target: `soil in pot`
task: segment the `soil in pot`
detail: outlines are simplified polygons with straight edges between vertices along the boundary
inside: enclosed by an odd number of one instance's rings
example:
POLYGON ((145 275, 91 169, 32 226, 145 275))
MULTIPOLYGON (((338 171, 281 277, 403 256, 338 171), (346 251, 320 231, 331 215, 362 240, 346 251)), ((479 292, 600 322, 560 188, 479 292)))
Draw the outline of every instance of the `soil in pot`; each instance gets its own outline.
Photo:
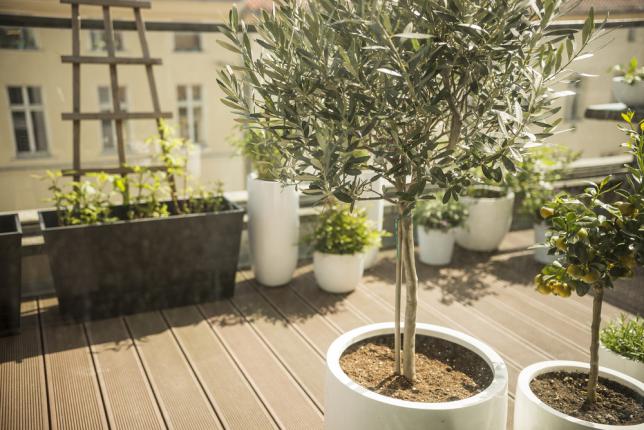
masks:
POLYGON ((423 402, 446 402, 464 399, 484 391, 493 380, 493 372, 485 361, 479 356, 466 348, 446 340, 425 336, 417 336, 416 349, 416 381, 413 385, 403 375, 394 375, 394 335, 387 335, 367 339, 353 345, 345 351, 340 360, 340 366, 351 379, 364 387, 379 394, 403 400, 423 402))
POLYGON ((597 387, 596 402, 590 406, 585 405, 587 374, 576 372, 549 372, 538 376, 530 382, 530 388, 537 397, 551 407, 564 414, 597 424, 622 425, 631 425, 644 423, 644 398, 632 390, 616 382, 600 377, 597 387))

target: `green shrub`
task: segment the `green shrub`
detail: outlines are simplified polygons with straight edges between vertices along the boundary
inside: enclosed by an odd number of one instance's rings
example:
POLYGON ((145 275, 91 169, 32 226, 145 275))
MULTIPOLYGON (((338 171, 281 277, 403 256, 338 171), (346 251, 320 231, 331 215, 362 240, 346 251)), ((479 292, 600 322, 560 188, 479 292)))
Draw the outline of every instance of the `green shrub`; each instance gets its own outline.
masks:
POLYGON ((625 66, 619 64, 614 66, 611 70, 614 76, 624 78, 624 82, 630 85, 634 85, 636 82, 644 80, 644 67, 638 67, 638 61, 636 57, 632 57, 629 63, 625 66))
POLYGON ((467 210, 462 203, 452 200, 445 204, 440 199, 430 200, 421 201, 416 207, 414 213, 414 223, 418 226, 422 227, 427 230, 434 229, 445 231, 463 225, 468 214, 467 210))
POLYGON ((601 341, 604 346, 614 352, 629 359, 644 363, 644 320, 638 317, 635 319, 627 319, 623 314, 619 320, 609 323, 606 327, 602 329, 600 336, 601 341))
POLYGON ((372 227, 366 216, 365 211, 356 209, 352 213, 348 206, 343 205, 327 206, 320 215, 315 230, 308 240, 318 252, 333 254, 351 254, 364 252, 365 248, 379 243, 382 233, 372 227))

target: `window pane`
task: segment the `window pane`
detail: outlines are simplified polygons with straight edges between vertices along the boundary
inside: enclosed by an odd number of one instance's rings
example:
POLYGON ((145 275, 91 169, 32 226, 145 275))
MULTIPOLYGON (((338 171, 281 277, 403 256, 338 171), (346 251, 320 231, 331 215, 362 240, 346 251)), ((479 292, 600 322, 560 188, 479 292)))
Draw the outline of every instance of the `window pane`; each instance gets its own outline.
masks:
POLYGON ((177 87, 177 97, 179 101, 185 101, 187 98, 187 87, 183 85, 181 85, 177 87))
POLYGON ((13 87, 8 87, 8 91, 10 103, 13 105, 22 105, 23 103, 22 88, 20 87, 15 87, 11 86, 13 87))
POLYGON ((22 28, 22 40, 23 44, 22 49, 37 49, 36 45, 34 33, 32 29, 26 28, 22 28))
POLYGON ((36 151, 47 151, 47 142, 44 115, 43 111, 32 111, 31 114, 32 119, 33 131, 35 142, 35 147, 36 151))
POLYGON ((32 104, 36 104, 38 105, 42 103, 40 87, 27 87, 28 98, 31 105, 32 104))
POLYGON ((34 49, 36 48, 34 35, 32 29, 17 27, 0 27, 0 48, 9 49, 34 49))
POLYGON ((112 124, 112 120, 101 120, 102 143, 104 149, 114 149, 115 145, 115 135, 112 124))
POLYGON ((201 131, 202 117, 202 111, 201 107, 195 107, 193 111, 193 119, 194 143, 201 143, 201 139, 202 135, 201 131))
POLYGON ((104 36, 104 32, 101 30, 94 30, 90 32, 91 48, 93 50, 105 50, 104 36))
POLYGON ((125 110, 125 107, 127 100, 126 88, 121 86, 118 90, 121 109, 125 110))
POLYGON ((15 140, 18 153, 19 152, 30 152, 29 141, 26 120, 25 112, 12 112, 12 119, 13 123, 15 140))
POLYGON ((124 48, 123 40, 123 36, 121 32, 119 31, 115 31, 117 32, 113 32, 114 36, 114 42, 115 50, 118 51, 122 51, 124 48))
POLYGON ((99 104, 104 108, 105 106, 102 105, 111 105, 110 88, 107 86, 99 86, 98 89, 99 104))
POLYGON ((175 33, 175 51, 201 51, 201 39, 199 33, 175 33))
POLYGON ((195 86, 192 86, 192 96, 193 100, 201 100, 201 86, 197 85, 193 85, 195 86))
POLYGON ((189 132, 188 113, 187 108, 181 107, 183 108, 179 108, 179 117, 178 119, 179 123, 179 127, 180 137, 187 139, 191 138, 189 132))

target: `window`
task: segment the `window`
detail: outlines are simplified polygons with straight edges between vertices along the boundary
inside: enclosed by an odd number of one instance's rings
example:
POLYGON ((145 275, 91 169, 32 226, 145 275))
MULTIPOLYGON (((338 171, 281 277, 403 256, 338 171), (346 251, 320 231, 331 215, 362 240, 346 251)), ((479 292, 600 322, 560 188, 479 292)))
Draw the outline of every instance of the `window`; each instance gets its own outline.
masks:
POLYGON ((47 151, 47 142, 46 131, 42 100, 40 87, 28 86, 10 86, 7 88, 10 105, 10 112, 12 120, 16 150, 18 154, 42 153, 47 151))
POLYGON ((200 85, 181 85, 177 87, 179 132, 182 137, 196 143, 203 143, 202 117, 203 113, 202 91, 200 85))
MULTIPOLYGON (((101 122, 101 134, 103 150, 110 151, 115 149, 116 145, 116 133, 114 123, 112 120, 104 119, 101 122)), ((113 107, 110 86, 98 86, 99 111, 103 112, 113 112, 113 107)), ((125 87, 119 87, 119 98, 121 111, 127 111, 127 96, 125 87)), ((124 122, 124 138, 125 142, 129 142, 129 129, 127 126, 127 122, 124 122)))
MULTIPOLYGON (((107 33, 102 30, 91 30, 90 33, 90 49, 94 51, 107 51, 107 33)), ((114 39, 114 46, 116 51, 120 51, 124 50, 123 43, 122 33, 118 31, 113 31, 114 39)))
POLYGON ((185 52, 188 51, 201 51, 201 38, 200 33, 174 33, 175 51, 185 52))
POLYGON ((33 30, 25 27, 0 27, 0 48, 5 49, 28 50, 32 50, 37 48, 34 35, 33 30))

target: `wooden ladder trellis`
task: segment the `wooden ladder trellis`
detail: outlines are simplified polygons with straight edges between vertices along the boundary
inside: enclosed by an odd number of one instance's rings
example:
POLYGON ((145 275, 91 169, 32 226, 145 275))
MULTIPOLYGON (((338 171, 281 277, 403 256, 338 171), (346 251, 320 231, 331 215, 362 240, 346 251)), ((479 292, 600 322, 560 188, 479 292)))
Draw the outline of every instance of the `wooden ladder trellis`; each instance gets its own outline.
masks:
MULTIPOLYGON (((154 75, 153 66, 162 64, 161 58, 150 58, 144 23, 140 9, 151 7, 150 1, 141 0, 59 0, 64 4, 70 4, 72 17, 72 55, 62 56, 62 63, 72 63, 73 101, 73 113, 62 113, 62 119, 73 121, 73 169, 62 170, 64 176, 73 176, 77 182, 85 173, 102 172, 126 175, 134 170, 126 164, 123 124, 125 120, 155 119, 159 130, 162 119, 171 118, 171 113, 161 111, 154 75), (115 128, 119 167, 81 168, 81 124, 82 120, 112 120, 115 128), (81 64, 101 64, 109 66, 112 107, 112 112, 81 112, 80 99, 81 79, 80 68, 81 64), (118 65, 145 65, 153 108, 153 112, 129 112, 121 109, 119 94, 118 65), (80 5, 102 6, 107 56, 80 56, 80 5), (115 52, 114 31, 110 7, 132 8, 141 48, 142 57, 118 57, 115 52)), ((150 166, 149 170, 166 170, 165 166, 150 166)))

